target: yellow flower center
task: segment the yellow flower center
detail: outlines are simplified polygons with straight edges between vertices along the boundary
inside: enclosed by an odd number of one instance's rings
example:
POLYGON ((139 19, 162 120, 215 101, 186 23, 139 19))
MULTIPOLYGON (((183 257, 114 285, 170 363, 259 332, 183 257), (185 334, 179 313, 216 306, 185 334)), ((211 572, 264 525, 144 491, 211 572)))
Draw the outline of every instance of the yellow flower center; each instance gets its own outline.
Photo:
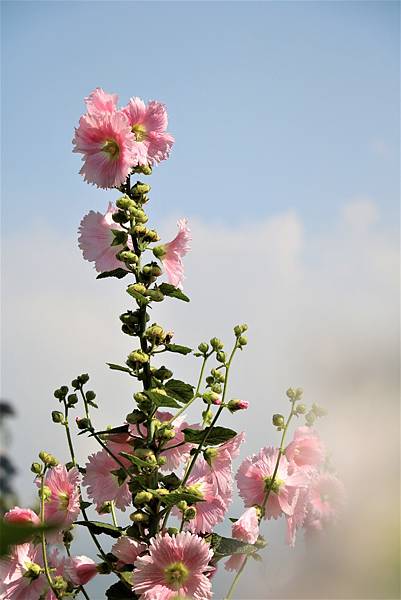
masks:
POLYGON ((109 140, 106 140, 102 147, 102 151, 103 151, 109 155, 110 159, 115 160, 117 160, 119 156, 120 150, 119 146, 116 141, 112 139, 107 139, 109 140))
POLYGON ((147 135, 146 127, 142 124, 137 124, 132 126, 132 131, 134 134, 137 142, 141 142, 145 140, 147 135))
POLYGON ((59 495, 59 506, 61 510, 66 510, 68 509, 69 501, 69 496, 68 494, 64 492, 60 492, 59 495))
POLYGON ((189 571, 187 567, 180 561, 171 564, 164 569, 165 579, 168 585, 177 590, 185 583, 189 576, 189 571))
POLYGON ((264 478, 265 486, 265 491, 267 491, 271 488, 271 492, 278 494, 280 488, 284 481, 277 478, 276 477, 272 485, 272 477, 269 476, 264 478))

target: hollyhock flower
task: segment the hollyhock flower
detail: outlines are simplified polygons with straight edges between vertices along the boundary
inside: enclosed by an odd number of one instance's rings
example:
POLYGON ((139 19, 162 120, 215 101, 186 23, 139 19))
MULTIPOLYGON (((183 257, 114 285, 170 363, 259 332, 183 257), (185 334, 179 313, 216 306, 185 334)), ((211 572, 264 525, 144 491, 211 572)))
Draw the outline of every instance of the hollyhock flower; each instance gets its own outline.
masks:
POLYGON ((149 554, 138 558, 135 564, 135 572, 133 590, 140 595, 141 600, 171 600, 178 597, 189 598, 196 600, 210 600, 212 596, 210 579, 205 575, 209 570, 208 564, 212 556, 212 552, 206 542, 198 536, 187 532, 182 532, 176 535, 160 534, 150 540, 149 554))
POLYGON ((309 498, 309 488, 294 488, 293 493, 293 498, 289 501, 293 508, 293 515, 286 515, 286 524, 287 528, 286 535, 286 543, 292 547, 295 547, 296 534, 297 530, 304 524, 306 516, 307 506, 309 498))
POLYGON ((82 555, 83 556, 77 556, 66 559, 64 569, 65 578, 70 581, 75 585, 84 585, 96 576, 98 572, 96 563, 92 559, 82 555))
POLYGON ((312 480, 309 490, 310 491, 309 500, 312 511, 315 516, 323 521, 329 521, 335 519, 340 511, 343 507, 345 502, 345 489, 343 483, 335 476, 329 473, 322 473, 312 480))
POLYGON ((122 111, 127 118, 130 126, 135 138, 135 145, 138 156, 138 164, 144 165, 157 163, 168 158, 174 139, 172 135, 166 132, 168 121, 167 112, 164 105, 156 101, 151 101, 146 107, 142 100, 137 97, 133 97, 122 111))
POLYGON ((36 513, 30 509, 25 508, 21 508, 17 506, 4 513, 4 520, 10 523, 30 524, 35 525, 40 525, 40 519, 36 513))
POLYGON ((134 564, 138 556, 144 552, 147 548, 146 544, 138 542, 131 538, 123 535, 118 539, 116 543, 112 546, 111 551, 118 559, 117 568, 121 568, 125 565, 130 564, 134 564))
POLYGON ((197 462, 197 466, 198 472, 202 472, 203 476, 210 478, 216 489, 218 495, 227 507, 231 500, 232 494, 232 462, 239 454, 240 446, 245 439, 245 434, 241 432, 223 444, 215 448, 209 448, 205 451, 206 461, 202 457, 198 457, 197 462))
POLYGON ((324 461, 324 447, 319 437, 318 433, 312 430, 308 427, 298 427, 294 433, 294 439, 287 447, 285 451, 285 455, 290 462, 294 462, 298 467, 309 466, 318 466, 324 461))
POLYGON ((215 526, 219 523, 223 521, 228 505, 226 498, 220 496, 214 480, 207 474, 205 475, 204 461, 198 461, 198 458, 187 482, 187 486, 195 493, 202 497, 203 501, 196 503, 196 514, 194 518, 185 524, 185 528, 193 532, 200 533, 205 533, 212 532, 215 526))
MULTIPOLYGON (((112 471, 117 471, 120 467, 113 457, 104 449, 96 453, 89 456, 89 462, 86 463, 86 472, 83 479, 83 485, 87 487, 88 496, 94 501, 98 511, 104 503, 114 500, 116 507, 124 511, 131 501, 132 497, 126 481, 120 485, 118 478, 112 471)), ((119 457, 121 461, 125 466, 129 466, 129 460, 119 457)))
POLYGON ((159 246, 154 249, 155 255, 160 259, 167 274, 169 282, 176 287, 182 289, 182 285, 184 278, 184 271, 182 258, 190 249, 190 243, 192 240, 191 234, 187 224, 188 223, 187 219, 180 219, 177 223, 179 230, 177 236, 170 242, 159 246))
MULTIPOLYGON (((83 217, 78 230, 79 236, 78 240, 79 246, 82 251, 84 259, 95 263, 95 269, 99 272, 110 271, 119 268, 124 268, 124 264, 116 258, 116 254, 123 249, 123 245, 111 246, 114 239, 112 229, 121 230, 121 226, 117 224, 112 220, 112 216, 116 209, 110 201, 107 211, 104 215, 99 212, 91 211, 83 217)), ((129 240, 127 245, 131 246, 129 240)))
POLYGON ((110 94, 106 92, 101 88, 98 87, 87 97, 85 99, 86 106, 89 114, 101 113, 105 112, 112 113, 117 110, 118 94, 110 94))
POLYGON ((259 524, 258 515, 257 511, 255 507, 249 507, 241 516, 232 526, 232 537, 251 544, 255 543, 259 535, 259 524))
MULTIPOLYGON (((86 181, 104 189, 122 186, 133 166, 138 164, 137 151, 135 145, 135 138, 132 133, 130 125, 125 115, 118 111, 110 112, 92 110, 89 114, 84 115, 80 118, 79 125, 76 129, 73 141, 74 147, 73 151, 82 154, 84 163, 80 171, 86 181)), ((99 105, 99 97, 89 103, 99 105)))
POLYGON ((80 495, 79 486, 81 479, 78 469, 74 467, 68 471, 64 465, 59 464, 48 471, 45 478, 45 484, 49 489, 51 493, 49 498, 45 501, 45 520, 49 522, 56 523, 60 528, 65 529, 71 525, 76 519, 80 511, 80 495))
POLYGON ((42 565, 41 548, 30 543, 26 543, 12 547, 9 557, 0 560, 0 598, 3 600, 38 600, 45 591, 47 586, 47 582, 45 576, 39 572, 42 565))
POLYGON ((244 554, 234 554, 230 556, 230 557, 225 563, 225 569, 229 571, 239 571, 243 565, 246 559, 246 555, 244 554))
MULTIPOLYGON (((237 473, 236 478, 240 495, 243 499, 246 507, 256 504, 263 505, 266 492, 269 488, 277 461, 279 450, 271 447, 261 449, 258 454, 254 454, 243 461, 237 473)), ((289 462, 285 456, 281 456, 275 479, 265 507, 265 518, 278 518, 282 512, 290 516, 294 513, 290 501, 293 497, 292 492, 293 488, 307 486, 309 479, 308 473, 299 469, 289 471, 289 462)))

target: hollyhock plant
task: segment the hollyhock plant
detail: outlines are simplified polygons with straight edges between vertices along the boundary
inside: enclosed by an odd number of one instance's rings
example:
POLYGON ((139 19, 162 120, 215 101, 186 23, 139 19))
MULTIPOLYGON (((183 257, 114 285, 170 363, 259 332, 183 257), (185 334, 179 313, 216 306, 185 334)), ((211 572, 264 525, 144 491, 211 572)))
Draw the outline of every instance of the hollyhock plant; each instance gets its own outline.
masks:
POLYGON ((183 532, 172 536, 159 534, 150 541, 149 554, 138 558, 135 564, 134 591, 140 595, 141 600, 152 600, 158 598, 162 600, 169 600, 175 598, 193 598, 193 600, 206 600, 212 597, 210 580, 205 574, 209 569, 208 565, 212 555, 209 545, 200 537, 189 532, 183 532))
POLYGON ((150 101, 147 106, 139 97, 132 97, 126 106, 122 110, 128 121, 135 138, 135 146, 138 157, 138 164, 144 165, 157 163, 168 158, 171 149, 174 142, 173 136, 166 132, 168 121, 167 111, 164 105, 156 101, 150 101))
MULTIPOLYGON (((325 448, 314 426, 325 411, 312 402, 310 410, 303 402, 301 388, 288 388, 286 395, 290 403, 286 416, 276 412, 271 419, 278 436, 265 431, 267 445, 241 462, 235 478, 245 508, 239 517, 230 511, 234 488, 234 467, 246 434, 236 431, 242 410, 251 409, 253 403, 227 395, 233 367, 247 343, 247 324, 235 325, 230 348, 214 335, 194 350, 177 339, 170 326, 156 322, 159 302, 190 302, 182 290, 184 275, 183 257, 189 252, 192 239, 187 219, 179 219, 177 236, 166 244, 149 224, 150 185, 132 177, 150 175, 155 164, 168 158, 174 139, 167 131, 167 111, 162 103, 133 97, 123 109, 118 106, 118 96, 96 87, 85 100, 86 110, 75 132, 74 151, 82 155, 84 180, 103 188, 118 188, 105 213, 90 211, 80 222, 78 243, 85 260, 93 263, 103 287, 100 293, 107 296, 107 286, 113 279, 126 280, 126 303, 119 317, 122 332, 129 344, 123 357, 107 357, 111 377, 125 377, 128 385, 104 396, 87 387, 91 377, 83 372, 53 392, 59 410, 52 410, 52 421, 65 436, 68 454, 61 463, 44 449, 30 466, 38 488, 38 509, 13 508, 6 513, 4 521, 8 556, 0 561, 0 600, 56 600, 79 597, 91 600, 86 584, 106 573, 115 579, 102 597, 138 600, 207 600, 212 598, 213 576, 222 560, 226 570, 236 572, 225 600, 232 599, 236 585, 250 558, 261 558, 268 519, 283 517, 286 541, 292 547, 301 528, 310 540, 312 532, 323 531, 329 522, 336 522, 345 501, 342 482, 326 470, 325 448), (181 379, 177 357, 192 355, 199 363, 198 375, 191 381, 181 379), (73 544, 82 532, 94 542, 93 556, 75 555, 73 544), (86 459, 74 444, 84 436, 90 449, 86 459), (226 517, 231 520, 231 537, 225 537, 219 530, 226 517), (296 420, 301 420, 289 442, 290 430, 296 420), (198 418, 185 418, 194 411, 198 418), (128 401, 122 394, 129 389, 128 401)), ((165 309, 165 317, 175 313, 165 309)))

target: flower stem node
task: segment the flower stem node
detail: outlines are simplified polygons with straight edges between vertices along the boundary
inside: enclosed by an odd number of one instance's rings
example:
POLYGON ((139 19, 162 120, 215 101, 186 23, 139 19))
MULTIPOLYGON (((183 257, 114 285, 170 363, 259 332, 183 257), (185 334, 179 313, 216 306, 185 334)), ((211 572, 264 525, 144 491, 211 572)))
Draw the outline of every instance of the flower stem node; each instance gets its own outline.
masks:
POLYGON ((149 516, 145 513, 141 511, 136 511, 129 516, 130 520, 135 523, 147 523, 149 520, 149 516))
POLYGON ((214 351, 216 351, 216 352, 223 349, 224 345, 222 341, 219 339, 215 337, 210 340, 210 344, 214 351))
POLYGON ((285 420, 283 415, 279 414, 274 414, 272 418, 272 422, 274 426, 281 428, 283 428, 285 424, 285 420))
POLYGON ((52 411, 52 421, 55 423, 59 423, 64 424, 64 414, 59 411, 52 411))
POLYGON ((41 451, 39 454, 39 457, 46 466, 50 467, 54 467, 58 465, 59 463, 57 459, 51 454, 45 451, 41 451))
POLYGON ((237 399, 233 399, 228 402, 227 407, 232 413, 236 412, 240 410, 244 410, 248 408, 249 406, 249 402, 244 400, 237 399))
POLYGON ((153 498, 153 494, 147 491, 141 491, 136 494, 134 500, 135 505, 139 505, 146 504, 150 503, 153 498))

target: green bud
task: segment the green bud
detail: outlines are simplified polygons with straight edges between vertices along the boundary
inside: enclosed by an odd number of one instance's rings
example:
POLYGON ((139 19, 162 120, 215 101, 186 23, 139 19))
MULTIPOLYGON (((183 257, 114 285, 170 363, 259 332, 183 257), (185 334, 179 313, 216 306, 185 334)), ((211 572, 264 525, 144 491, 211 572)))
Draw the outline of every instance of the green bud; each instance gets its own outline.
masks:
POLYGON ((91 420, 85 417, 83 418, 77 418, 76 421, 78 429, 82 430, 86 430, 91 428, 91 420))
POLYGON ((216 355, 216 358, 219 362, 224 363, 226 362, 226 355, 224 351, 218 351, 216 355))
POLYGON ((117 200, 116 203, 116 207, 123 210, 127 210, 133 205, 134 205, 133 201, 127 196, 123 196, 117 200))
POLYGON ((234 332, 236 336, 237 337, 241 336, 241 334, 245 332, 248 328, 247 324, 241 324, 243 325, 238 325, 234 327, 234 332))
POLYGON ((159 259, 163 259, 165 257, 166 253, 166 249, 165 245, 161 245, 153 248, 153 250, 152 250, 155 257, 159 259))
POLYGON ((54 423, 59 423, 64 424, 64 414, 59 411, 52 411, 52 419, 54 423))
POLYGON ((81 384, 85 385, 89 380, 89 375, 87 374, 83 374, 79 376, 78 379, 79 380, 81 384))
POLYGON ((157 463, 160 467, 165 465, 167 461, 167 458, 164 456, 160 456, 157 461, 157 463))
POLYGON ((167 533, 172 536, 173 535, 175 535, 179 533, 179 529, 174 527, 170 527, 167 529, 167 533))
POLYGON ((198 345, 198 350, 203 354, 207 354, 207 353, 209 349, 209 345, 205 342, 203 342, 198 345))
POLYGON ((58 575, 57 575, 53 577, 53 588, 58 591, 60 592, 64 592, 66 591, 68 586, 67 582, 62 576, 58 575))
POLYGON ((158 289, 154 289, 156 290, 148 290, 147 293, 147 297, 148 295, 151 299, 152 300, 156 302, 160 302, 164 300, 164 296, 162 292, 158 289))
POLYGON ((223 372, 217 369, 212 369, 211 373, 214 379, 219 382, 222 383, 225 381, 225 376, 223 372))
POLYGON ((31 562, 25 562, 25 568, 26 570, 23 576, 33 580, 37 579, 43 571, 43 568, 39 565, 35 563, 31 562))
POLYGON ((74 389, 78 389, 79 387, 79 381, 76 377, 76 379, 72 380, 71 385, 74 389))
POLYGON ((73 393, 74 394, 70 394, 67 398, 68 406, 70 407, 78 403, 78 398, 77 394, 73 393))
POLYGON ((202 417, 204 422, 206 426, 210 425, 213 419, 213 412, 209 409, 211 408, 207 408, 206 410, 202 412, 202 417))
POLYGON ((163 329, 160 325, 154 324, 148 328, 145 332, 145 337, 150 340, 154 343, 158 345, 162 342, 165 336, 165 333, 163 329))
POLYGON ((295 412, 298 414, 305 414, 307 409, 306 405, 304 404, 298 404, 296 407, 295 412))
POLYGON ((127 289, 128 294, 132 295, 131 292, 135 292, 144 295, 146 292, 147 291, 145 286, 144 285, 140 283, 136 283, 136 284, 129 285, 127 289))
POLYGON ((138 224, 133 227, 133 231, 135 235, 140 236, 145 236, 146 233, 147 235, 148 230, 144 224, 138 224))
POLYGON ((218 393, 211 391, 212 392, 208 392, 204 393, 202 397, 205 402, 215 404, 221 404, 221 399, 218 393))
POLYGON ((135 219, 137 223, 143 224, 147 223, 148 219, 148 217, 144 211, 142 210, 137 210, 135 214, 135 219))
POLYGON ((296 393, 294 389, 293 388, 289 388, 286 390, 286 394, 287 396, 290 400, 294 400, 296 396, 296 393))
POLYGON ((186 510, 187 510, 188 506, 187 502, 184 500, 182 500, 178 502, 177 505, 176 505, 179 510, 183 512, 186 510))
POLYGON ((136 254, 134 252, 130 251, 121 251, 118 255, 119 260, 123 261, 130 264, 135 264, 138 262, 138 258, 136 254))
POLYGON ((54 397, 58 399, 62 399, 62 395, 60 389, 56 389, 54 392, 54 397))
POLYGON ((146 504, 148 504, 153 498, 153 494, 149 492, 145 491, 141 491, 136 494, 134 500, 135 505, 146 504))
POLYGON ((131 352, 128 357, 129 362, 134 363, 144 364, 148 362, 149 361, 149 357, 146 353, 141 350, 136 350, 132 352, 131 352))
POLYGON ((273 425, 280 428, 284 427, 285 423, 285 420, 283 415, 279 414, 274 414, 272 418, 273 425))
POLYGON ((30 470, 35 474, 40 475, 42 471, 42 467, 39 463, 35 462, 34 461, 31 465, 30 470))
POLYGON ((90 390, 88 390, 85 395, 87 401, 93 401, 96 397, 96 393, 94 391, 90 390))
POLYGON ((298 401, 299 400, 302 398, 303 394, 303 389, 299 387, 295 389, 295 397, 298 401))
POLYGON ((220 383, 213 383, 211 386, 211 391, 217 394, 221 394, 222 392, 222 387, 220 383))
POLYGON ((146 232, 146 237, 149 242, 156 242, 160 240, 160 238, 157 232, 157 231, 148 229, 146 232))
POLYGON ((51 454, 45 451, 41 451, 39 454, 39 457, 46 466, 53 467, 58 465, 59 463, 55 457, 51 454))
POLYGON ((138 181, 131 189, 131 191, 132 195, 137 196, 143 195, 149 193, 151 189, 151 186, 142 182, 138 181))
POLYGON ((164 440, 169 440, 173 439, 176 435, 176 431, 175 431, 174 427, 164 427, 159 430, 159 437, 164 440))
POLYGON ((141 423, 146 420, 146 415, 140 411, 138 410, 134 410, 126 416, 126 419, 127 423, 132 424, 136 424, 141 423))
POLYGON ((241 347, 247 345, 248 341, 246 337, 246 336, 241 335, 238 339, 238 343, 241 347))
POLYGON ((68 391, 68 387, 66 386, 61 386, 60 389, 60 393, 62 397, 65 397, 67 395, 68 391))
POLYGON ((153 375, 158 379, 162 381, 170 379, 173 375, 172 371, 163 366, 153 371, 153 375))
POLYGON ((156 462, 156 457, 154 453, 151 449, 145 448, 139 448, 135 449, 135 456, 147 462, 155 464, 156 462))
POLYGON ((197 511, 195 507, 193 506, 189 506, 185 511, 183 516, 185 521, 189 521, 196 517, 197 511))
POLYGON ((218 338, 215 337, 210 340, 211 347, 212 347, 214 351, 218 351, 222 349, 223 349, 224 345, 218 338))
POLYGON ((149 516, 145 513, 141 511, 136 511, 129 516, 130 520, 135 523, 147 523, 149 520, 149 516))

